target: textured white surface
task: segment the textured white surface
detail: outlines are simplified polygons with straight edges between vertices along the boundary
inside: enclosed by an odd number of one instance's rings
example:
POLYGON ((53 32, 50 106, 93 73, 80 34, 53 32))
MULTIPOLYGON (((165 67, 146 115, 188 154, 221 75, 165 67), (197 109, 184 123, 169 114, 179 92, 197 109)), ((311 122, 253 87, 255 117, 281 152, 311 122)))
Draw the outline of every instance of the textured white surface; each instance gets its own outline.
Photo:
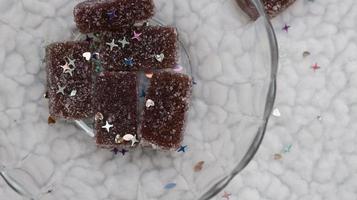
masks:
MULTIPOLYGON (((357 198, 357 175, 356 130, 357 108, 354 103, 357 99, 357 32, 357 2, 353 0, 318 0, 312 1, 298 0, 295 4, 280 16, 273 20, 280 46, 280 69, 278 79, 278 91, 276 107, 281 113, 281 117, 272 117, 265 139, 255 158, 248 166, 224 191, 232 193, 231 200, 245 200, 266 199, 277 200, 296 199, 307 200, 334 199, 353 200, 357 198), (282 159, 277 161, 272 158, 275 153, 280 153, 285 146, 292 144, 290 152, 282 154, 282 159), (309 67, 317 62, 322 68, 315 72, 309 67), (281 31, 285 22, 291 26, 289 33, 281 31), (311 52, 310 56, 303 58, 303 51, 311 52)), ((188 177, 196 160, 215 161, 220 156, 218 163, 223 163, 236 153, 229 143, 230 138, 222 138, 216 142, 215 128, 208 123, 201 127, 192 125, 194 130, 202 128, 203 135, 198 134, 199 139, 215 145, 202 145, 202 150, 209 149, 214 152, 220 152, 225 145, 224 154, 199 154, 207 156, 196 158, 182 166, 179 156, 168 156, 155 160, 142 160, 140 165, 126 164, 127 160, 119 159, 110 160, 111 154, 104 151, 98 151, 89 139, 77 134, 78 130, 73 126, 57 125, 50 131, 46 122, 47 112, 44 100, 40 100, 43 92, 43 85, 35 84, 39 78, 44 79, 45 75, 40 71, 42 52, 38 47, 49 42, 42 39, 48 38, 52 41, 68 39, 71 34, 68 30, 73 26, 71 11, 76 1, 54 0, 49 1, 33 0, 0 0, 0 97, 0 143, 9 142, 16 147, 21 145, 24 152, 35 149, 31 164, 27 170, 37 177, 38 184, 46 183, 49 177, 55 180, 57 176, 67 185, 66 192, 73 195, 69 199, 135 199, 136 190, 143 184, 147 190, 136 198, 153 197, 162 193, 162 187, 157 187, 174 180, 177 184, 175 190, 168 191, 164 197, 168 199, 178 191, 187 189, 186 180, 181 177, 173 177, 177 168, 167 167, 160 171, 149 171, 139 180, 138 172, 141 165, 178 166, 181 170, 185 168, 188 177), (122 185, 118 179, 126 177, 129 181, 122 185), (55 135, 48 136, 49 132, 55 135), (12 27, 3 23, 9 23, 12 27)), ((197 86, 205 101, 198 101, 194 108, 201 111, 193 114, 205 116, 210 122, 223 123, 226 119, 235 121, 226 110, 231 108, 228 99, 234 100, 235 92, 225 87, 242 74, 254 74, 255 78, 259 77, 261 70, 243 68, 239 69, 231 69, 225 62, 231 55, 221 54, 221 59, 212 50, 234 52, 240 64, 251 65, 252 59, 243 53, 251 48, 252 41, 242 42, 241 47, 235 38, 238 33, 244 38, 254 40, 249 30, 219 36, 220 31, 214 32, 217 37, 207 38, 198 36, 204 36, 205 24, 211 26, 216 25, 227 32, 236 22, 222 13, 214 12, 226 1, 190 0, 191 4, 181 0, 165 3, 169 0, 158 0, 162 11, 159 15, 165 16, 167 23, 179 19, 176 24, 187 33, 192 32, 192 35, 183 35, 185 40, 193 43, 194 49, 200 51, 196 59, 205 60, 198 68, 207 67, 207 70, 199 70, 198 76, 207 82, 197 86), (170 14, 177 9, 188 11, 181 13, 170 14), (212 17, 212 13, 223 16, 218 20, 212 17), (203 27, 197 31, 196 26, 202 23, 203 27), (222 21, 226 24, 214 24, 222 21)), ((0 199, 21 199, 0 180, 0 199)), ((216 166, 204 167, 201 173, 212 178, 225 170, 216 166)), ((8 154, 0 154, 2 161, 11 156, 11 151, 0 151, 8 154)), ((237 89, 242 92, 249 90, 249 86, 242 86, 237 89)), ((242 107, 241 113, 245 114, 250 112, 249 108, 242 107)), ((207 181, 199 177, 194 180, 198 183, 207 181)), ((223 192, 218 195, 217 199, 221 199, 223 192)), ((186 157, 195 158, 188 153, 186 157)), ((132 156, 139 156, 141 151, 132 156)), ((200 150, 191 148, 193 152, 200 150)), ((227 168, 232 167, 233 161, 227 168)))

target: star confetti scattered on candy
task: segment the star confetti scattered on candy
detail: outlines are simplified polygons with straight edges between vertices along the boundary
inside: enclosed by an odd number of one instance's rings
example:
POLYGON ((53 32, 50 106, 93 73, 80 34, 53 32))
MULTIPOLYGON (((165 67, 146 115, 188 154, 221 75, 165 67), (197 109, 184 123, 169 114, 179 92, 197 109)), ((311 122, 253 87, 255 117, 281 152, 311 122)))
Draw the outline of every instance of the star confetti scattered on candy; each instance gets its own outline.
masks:
POLYGON ((315 73, 318 69, 322 68, 316 63, 310 67, 314 70, 315 73))
POLYGON ((118 41, 121 45, 124 50, 125 46, 130 44, 129 41, 128 42, 125 36, 122 40, 118 40, 118 41))
POLYGON ((231 194, 226 192, 225 190, 224 193, 222 197, 222 198, 226 198, 224 199, 229 200, 231 195, 231 194))
POLYGON ((64 90, 66 87, 67 86, 63 86, 63 87, 59 85, 58 84, 58 89, 56 93, 57 94, 62 93, 60 94, 65 95, 64 90))
POLYGON ((60 66, 63 70, 63 74, 64 73, 68 70, 70 70, 69 64, 66 62, 65 64, 60 66))
POLYGON ((133 66, 134 64, 133 58, 124 58, 124 64, 127 66, 133 66))
POLYGON ((68 66, 72 66, 73 68, 77 67, 75 65, 75 59, 70 59, 72 58, 67 57, 68 61, 68 66))
POLYGON ((284 30, 285 32, 289 32, 288 31, 291 26, 290 26, 286 24, 285 24, 283 28, 281 29, 284 30))
POLYGON ((185 153, 186 152, 186 148, 189 146, 186 145, 184 146, 180 146, 177 150, 177 152, 181 152, 185 153))
POLYGON ((107 43, 106 43, 110 48, 111 52, 112 51, 114 47, 119 47, 115 42, 115 41, 113 38, 112 41, 107 43))
POLYGON ((70 68, 64 72, 70 74, 70 76, 73 76, 73 71, 76 69, 74 68, 70 68))
POLYGON ((108 20, 111 21, 116 17, 117 17, 116 12, 117 11, 113 10, 109 12, 107 12, 108 20))
POLYGON ((134 30, 133 34, 134 36, 130 39, 135 39, 139 41, 141 41, 140 35, 141 37, 142 33, 136 33, 134 30))
POLYGON ((106 125, 102 126, 102 128, 107 130, 108 134, 110 132, 110 128, 111 128, 114 126, 111 124, 107 121, 106 120, 106 125))

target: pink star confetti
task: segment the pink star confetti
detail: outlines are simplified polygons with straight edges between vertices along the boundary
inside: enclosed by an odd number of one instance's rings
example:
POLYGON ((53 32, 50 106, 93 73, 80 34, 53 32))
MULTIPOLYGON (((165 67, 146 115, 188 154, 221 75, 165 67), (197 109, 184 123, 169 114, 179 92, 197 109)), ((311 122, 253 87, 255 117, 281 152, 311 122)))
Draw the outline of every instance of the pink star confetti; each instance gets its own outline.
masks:
POLYGON ((141 37, 142 33, 136 33, 135 30, 133 34, 134 36, 130 39, 138 39, 136 40, 141 41, 140 35, 141 37))
POLYGON ((315 73, 318 69, 322 68, 316 63, 310 67, 314 70, 315 73))
POLYGON ((231 195, 232 194, 225 192, 227 191, 224 191, 224 195, 221 197, 224 198, 227 200, 229 200, 231 195))
POLYGON ((290 26, 286 24, 285 24, 283 28, 281 29, 284 30, 285 32, 289 32, 288 31, 291 26, 290 26))

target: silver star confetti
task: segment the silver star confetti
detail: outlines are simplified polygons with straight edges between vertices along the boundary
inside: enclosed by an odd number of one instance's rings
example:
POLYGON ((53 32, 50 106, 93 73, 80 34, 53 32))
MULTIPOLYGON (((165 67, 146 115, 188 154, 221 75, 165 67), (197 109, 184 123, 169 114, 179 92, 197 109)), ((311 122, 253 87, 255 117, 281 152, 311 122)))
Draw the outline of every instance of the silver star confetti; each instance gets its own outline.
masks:
POLYGON ((131 146, 135 146, 133 145, 139 141, 135 138, 137 137, 131 134, 127 134, 123 136, 124 141, 131 141, 131 146))
POLYGON ((74 97, 77 93, 77 90, 72 90, 70 94, 70 97, 74 97))
POLYGON ((56 93, 57 94, 61 93, 62 95, 66 94, 64 92, 64 89, 67 87, 65 86, 62 87, 58 85, 58 89, 56 93))
POLYGON ((110 43, 106 43, 110 48, 111 52, 112 51, 114 47, 119 47, 116 43, 115 45, 115 41, 113 38, 112 41, 110 43))
POLYGON ((146 101, 146 107, 149 108, 155 106, 155 104, 153 100, 149 99, 146 101))
POLYGON ((121 44, 122 48, 125 48, 125 46, 130 44, 129 41, 128 42, 125 36, 122 40, 118 40, 119 43, 121 44))
POLYGON ((63 73, 64 73, 68 70, 70 69, 69 64, 66 62, 65 64, 60 66, 62 69, 63 67, 63 73))
POLYGON ((70 68, 64 72, 70 74, 70 76, 73 76, 73 71, 76 69, 74 68, 70 68))
POLYGON ((110 128, 111 128, 114 126, 112 125, 107 121, 106 120, 106 125, 104 126, 102 126, 102 128, 107 130, 108 134, 110 132, 110 128))
POLYGON ((73 67, 73 68, 77 67, 75 65, 75 59, 72 59, 68 57, 67 60, 68 58, 68 65, 73 67))
POLYGON ((162 62, 164 60, 165 56, 162 52, 161 54, 155 55, 155 59, 159 62, 162 62))

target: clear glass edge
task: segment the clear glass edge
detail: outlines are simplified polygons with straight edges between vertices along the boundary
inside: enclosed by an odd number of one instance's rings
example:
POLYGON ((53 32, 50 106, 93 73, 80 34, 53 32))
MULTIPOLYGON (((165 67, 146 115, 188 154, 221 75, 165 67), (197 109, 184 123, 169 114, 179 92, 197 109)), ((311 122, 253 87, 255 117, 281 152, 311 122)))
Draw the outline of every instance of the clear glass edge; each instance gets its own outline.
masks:
POLYGON ((271 68, 269 88, 266 99, 266 102, 264 111, 263 122, 259 128, 253 142, 247 151, 243 158, 230 174, 222 178, 215 184, 206 191, 198 200, 208 200, 214 197, 226 187, 236 175, 244 169, 249 163, 253 158, 257 152, 263 140, 272 110, 275 102, 277 82, 276 81, 278 68, 279 56, 278 44, 274 30, 267 14, 266 14, 261 0, 251 0, 255 7, 258 11, 260 17, 263 17, 264 25, 266 29, 269 41, 270 51, 271 56, 270 60, 271 64, 271 68))

